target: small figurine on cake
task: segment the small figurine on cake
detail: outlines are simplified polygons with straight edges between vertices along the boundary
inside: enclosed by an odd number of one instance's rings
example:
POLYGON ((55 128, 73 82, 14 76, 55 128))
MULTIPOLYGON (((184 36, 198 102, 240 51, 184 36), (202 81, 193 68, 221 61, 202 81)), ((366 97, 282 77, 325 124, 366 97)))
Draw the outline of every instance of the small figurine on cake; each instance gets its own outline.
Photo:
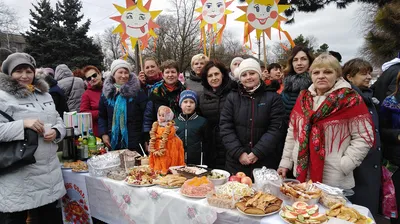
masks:
POLYGON ((152 128, 150 132, 149 150, 150 154, 149 161, 150 167, 156 172, 163 174, 167 174, 168 170, 170 166, 178 166, 185 165, 184 160, 184 149, 183 144, 180 138, 176 134, 175 126, 175 122, 173 121, 174 115, 173 111, 168 107, 164 106, 160 106, 157 113, 158 121, 153 123, 152 128))

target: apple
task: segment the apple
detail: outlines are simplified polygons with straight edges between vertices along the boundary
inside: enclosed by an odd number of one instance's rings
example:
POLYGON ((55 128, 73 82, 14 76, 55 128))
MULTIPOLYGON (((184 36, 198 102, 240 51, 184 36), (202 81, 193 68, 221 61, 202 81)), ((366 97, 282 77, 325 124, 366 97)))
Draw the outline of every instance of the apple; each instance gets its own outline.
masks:
POLYGON ((252 186, 252 181, 250 177, 245 176, 245 178, 244 176, 241 180, 241 183, 246 184, 250 187, 252 186))
POLYGON ((229 177, 229 181, 232 181, 241 182, 241 178, 240 178, 236 176, 233 176, 233 175, 229 177))
POLYGON ((235 175, 240 178, 246 177, 246 174, 243 172, 239 172, 235 175))

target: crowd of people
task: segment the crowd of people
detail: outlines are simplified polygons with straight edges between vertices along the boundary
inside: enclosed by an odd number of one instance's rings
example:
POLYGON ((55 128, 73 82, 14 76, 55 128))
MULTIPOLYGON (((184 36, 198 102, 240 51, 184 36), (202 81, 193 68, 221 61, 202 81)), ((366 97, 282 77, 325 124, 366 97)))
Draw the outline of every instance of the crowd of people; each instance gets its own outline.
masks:
MULTIPOLYGON (((0 78, 0 109, 14 118, 13 123, 0 116, 0 143, 24 139, 24 129, 29 128, 41 135, 35 157, 37 162, 0 176, 0 223, 24 223, 28 215, 36 218, 41 223, 57 223, 56 201, 65 194, 61 171, 56 154, 57 144, 65 135, 65 126, 62 120, 63 113, 67 111, 87 112, 92 114, 94 135, 99 136, 110 150, 129 149, 141 153, 141 145, 148 149, 154 123, 163 115, 158 112, 168 109, 170 118, 176 126, 176 134, 183 143, 186 164, 204 164, 212 168, 224 169, 231 173, 243 172, 252 178, 252 169, 265 166, 278 171, 283 177, 296 178, 302 182, 309 179, 354 192, 349 198, 351 202, 367 207, 373 215, 380 214, 381 194, 381 168, 384 161, 396 167, 400 165, 400 59, 396 58, 382 66, 383 73, 371 87, 372 65, 361 57, 352 59, 342 65, 337 53, 323 53, 316 58, 307 47, 295 46, 286 65, 274 63, 264 66, 252 58, 235 57, 229 66, 201 54, 193 55, 190 74, 186 81, 175 60, 166 60, 161 63, 155 58, 146 58, 143 62, 143 71, 136 75, 128 62, 120 59, 113 61, 109 72, 102 73, 96 66, 89 65, 80 69, 78 78, 64 63, 54 68, 38 68, 33 57, 25 53, 12 53, 2 64, 0 78), (44 122, 51 123, 52 129, 45 133, 44 122)), ((400 212, 400 171, 395 171, 392 178, 396 192, 396 201, 400 212)), ((394 217, 391 223, 400 223, 394 217)))

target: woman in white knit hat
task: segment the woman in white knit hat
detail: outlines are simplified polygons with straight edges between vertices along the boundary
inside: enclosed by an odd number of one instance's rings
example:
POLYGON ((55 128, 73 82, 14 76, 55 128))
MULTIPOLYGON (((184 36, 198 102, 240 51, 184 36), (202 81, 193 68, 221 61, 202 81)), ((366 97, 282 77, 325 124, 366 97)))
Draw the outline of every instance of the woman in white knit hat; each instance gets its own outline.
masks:
POLYGON ((230 71, 229 76, 232 80, 237 81, 238 81, 238 77, 236 77, 234 73, 237 68, 238 68, 240 64, 244 59, 241 57, 236 57, 232 59, 230 66, 230 71))
POLYGON ((252 169, 264 166, 277 170, 282 152, 277 146, 283 140, 285 132, 283 122, 284 109, 281 97, 277 94, 275 89, 265 85, 261 78, 261 69, 259 63, 253 59, 245 59, 241 63, 237 71, 239 78, 239 89, 233 89, 228 96, 221 114, 220 121, 220 134, 224 145, 227 151, 226 170, 231 173, 244 172, 249 176, 252 176, 252 169))
POLYGON ((142 126, 145 107, 147 103, 147 96, 143 90, 141 92, 140 83, 136 75, 131 72, 131 67, 128 62, 118 59, 111 64, 111 76, 106 79, 103 86, 103 93, 100 99, 99 108, 98 132, 106 146, 113 150, 122 149, 129 149, 141 152, 139 143, 143 144, 142 126))

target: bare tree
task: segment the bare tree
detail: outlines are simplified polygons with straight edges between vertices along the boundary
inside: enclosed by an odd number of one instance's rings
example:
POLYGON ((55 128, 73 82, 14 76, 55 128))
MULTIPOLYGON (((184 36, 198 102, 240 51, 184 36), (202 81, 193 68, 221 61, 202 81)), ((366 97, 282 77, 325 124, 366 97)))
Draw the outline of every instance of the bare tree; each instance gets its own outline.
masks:
MULTIPOLYGON (((117 34, 113 34, 114 27, 110 27, 105 29, 103 33, 100 35, 96 35, 94 39, 96 44, 97 44, 102 47, 101 48, 104 55, 104 67, 109 68, 113 60, 120 58, 123 55, 121 47, 121 39, 119 35, 117 34)), ((124 50, 128 52, 128 60, 133 60, 131 59, 135 57, 134 56, 131 50, 127 49, 124 50)))
POLYGON ((180 70, 183 71, 187 69, 190 65, 190 60, 193 55, 202 51, 199 47, 200 32, 199 25, 199 21, 194 21, 196 5, 197 0, 168 0, 172 6, 172 10, 170 10, 170 14, 162 15, 157 18, 157 24, 159 24, 161 28, 155 30, 158 36, 155 42, 151 40, 148 48, 144 53, 145 56, 151 55, 156 57, 161 61, 168 59, 172 59, 178 62, 180 70))
POLYGON ((15 46, 11 46, 11 42, 13 38, 17 38, 14 36, 20 31, 20 27, 18 23, 18 21, 17 12, 13 9, 8 6, 1 0, 0 1, 0 50, 3 51, 12 52, 16 51, 16 50, 15 46))

